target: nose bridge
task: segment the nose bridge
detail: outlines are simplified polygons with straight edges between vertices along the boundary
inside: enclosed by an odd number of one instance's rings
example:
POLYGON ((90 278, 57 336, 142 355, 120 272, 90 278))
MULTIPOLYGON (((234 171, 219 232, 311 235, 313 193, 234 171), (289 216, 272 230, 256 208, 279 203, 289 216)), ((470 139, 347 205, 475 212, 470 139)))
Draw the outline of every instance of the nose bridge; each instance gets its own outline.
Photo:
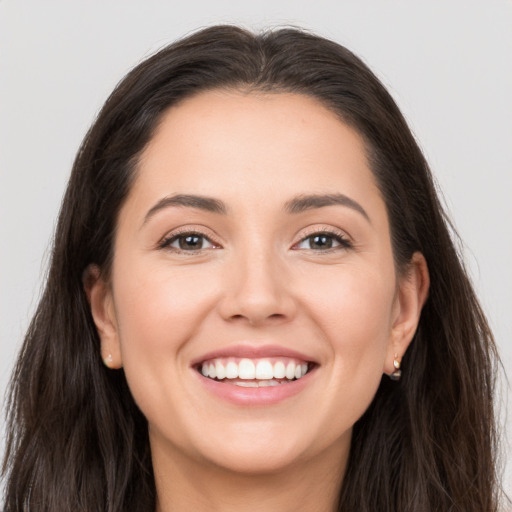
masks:
POLYGON ((244 318, 253 325, 270 319, 277 320, 285 320, 291 317, 295 309, 294 301, 287 284, 285 264, 268 242, 266 243, 250 243, 235 250, 227 272, 228 273, 222 307, 222 314, 227 319, 244 318))

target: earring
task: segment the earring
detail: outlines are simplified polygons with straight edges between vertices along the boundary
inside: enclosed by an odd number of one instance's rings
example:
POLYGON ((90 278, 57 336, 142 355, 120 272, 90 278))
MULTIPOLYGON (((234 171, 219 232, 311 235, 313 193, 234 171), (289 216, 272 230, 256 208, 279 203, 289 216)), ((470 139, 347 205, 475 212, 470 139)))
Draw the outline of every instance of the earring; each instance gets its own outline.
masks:
POLYGON ((402 373, 401 368, 400 370, 401 365, 401 362, 399 358, 398 359, 398 354, 395 354, 393 365, 395 369, 395 371, 389 375, 390 379, 394 381, 396 381, 400 380, 402 373))
POLYGON ((112 354, 109 353, 103 360, 104 365, 108 368, 111 369, 112 367, 113 359, 112 354))

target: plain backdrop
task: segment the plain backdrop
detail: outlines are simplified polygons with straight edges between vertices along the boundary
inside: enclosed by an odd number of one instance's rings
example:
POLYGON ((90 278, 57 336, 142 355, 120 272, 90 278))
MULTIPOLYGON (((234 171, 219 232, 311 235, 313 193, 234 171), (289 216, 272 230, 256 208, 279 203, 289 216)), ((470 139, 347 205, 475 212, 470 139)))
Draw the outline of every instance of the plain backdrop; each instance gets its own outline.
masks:
MULTIPOLYGON (((503 0, 385 1, 250 1, 190 0, 185 2, 145 1, 46 1, 0 0, 0 393, 4 393, 23 335, 38 300, 59 205, 77 147, 106 97, 121 77, 135 64, 165 44, 196 29, 216 23, 235 23, 254 29, 293 24, 303 26, 343 44, 363 58, 387 86, 407 118, 424 151, 443 192, 444 201, 465 244, 463 254, 495 334, 509 377, 512 369, 512 2, 503 0)), ((512 421, 506 418, 508 384, 502 378, 501 423, 508 426, 508 443, 504 442, 504 455, 509 461, 504 479, 506 489, 512 494, 512 421)))

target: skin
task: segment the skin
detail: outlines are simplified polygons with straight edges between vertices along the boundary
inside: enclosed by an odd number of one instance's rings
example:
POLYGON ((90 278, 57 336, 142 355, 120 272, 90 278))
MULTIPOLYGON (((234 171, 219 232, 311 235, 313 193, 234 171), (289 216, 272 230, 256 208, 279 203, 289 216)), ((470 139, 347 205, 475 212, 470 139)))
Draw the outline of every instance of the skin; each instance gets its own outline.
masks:
POLYGON ((137 179, 120 213, 111 276, 107 283, 92 266, 87 291, 100 337, 103 357, 110 368, 123 368, 134 399, 148 420, 159 511, 195 510, 224 511, 334 511, 349 452, 352 428, 371 402, 384 373, 392 373, 395 354, 400 359, 414 335, 428 288, 428 272, 423 256, 415 254, 406 273, 396 275, 386 208, 367 161, 361 137, 315 100, 302 95, 210 91, 193 97, 168 110, 140 160, 137 179), (206 390, 190 365, 193 359, 213 350, 243 343, 281 345, 313 356, 319 366, 302 392, 274 405, 242 407, 218 398, 206 390), (166 207, 143 220, 160 199, 180 193, 202 195, 222 200, 229 210, 225 215, 188 207, 166 207), (292 214, 283 210, 286 202, 299 194, 343 194, 362 206, 368 217, 348 205, 330 205, 292 214), (178 252, 178 241, 162 249, 161 242, 177 231, 200 231, 205 237, 201 251, 178 252), (312 234, 333 231, 349 243, 348 247, 331 238, 332 249, 315 246, 312 234))

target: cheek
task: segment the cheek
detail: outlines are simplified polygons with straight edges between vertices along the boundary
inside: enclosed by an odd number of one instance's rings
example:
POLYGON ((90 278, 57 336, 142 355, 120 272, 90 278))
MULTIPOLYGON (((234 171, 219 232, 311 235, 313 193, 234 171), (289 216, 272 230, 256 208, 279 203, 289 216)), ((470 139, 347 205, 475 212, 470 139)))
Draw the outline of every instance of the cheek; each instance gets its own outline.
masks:
POLYGON ((323 311, 325 335, 330 341, 332 356, 330 364, 330 381, 325 393, 325 416, 331 426, 325 433, 326 443, 330 440, 334 442, 340 432, 348 431, 363 415, 370 405, 381 382, 390 335, 394 290, 380 274, 360 274, 354 272, 343 281, 343 287, 332 291, 323 311))
POLYGON ((161 262, 125 262, 118 260, 113 278, 115 285, 114 294, 118 332, 124 372, 134 400, 152 424, 173 424, 176 432, 180 431, 178 418, 186 400, 180 390, 180 382, 187 378, 188 364, 184 355, 189 344, 215 301, 213 293, 219 286, 211 286, 216 280, 215 273, 211 272, 207 276, 195 269, 183 267, 175 269, 161 262))
POLYGON ((339 395, 346 400, 348 396, 369 404, 381 380, 392 328, 395 291, 393 273, 373 272, 368 269, 345 268, 339 274, 337 279, 317 279, 317 285, 309 295, 308 302, 310 309, 310 315, 321 329, 331 353, 330 363, 339 395))
POLYGON ((144 265, 119 265, 119 277, 128 276, 118 280, 114 291, 119 334, 125 367, 131 363, 138 364, 145 360, 164 361, 163 355, 174 355, 193 334, 210 304, 214 302, 213 293, 216 278, 214 271, 206 277, 196 270, 190 270, 185 267, 174 269, 159 262, 152 264, 148 262, 144 265))
POLYGON ((341 268, 338 272, 331 272, 329 276, 317 276, 314 282, 315 286, 308 286, 308 293, 303 293, 311 307, 315 309, 315 316, 322 325, 329 331, 331 340, 336 340, 336 345, 351 347, 357 350, 377 344, 390 333, 395 292, 394 280, 389 272, 380 272, 367 267, 358 268, 354 267, 341 268))

